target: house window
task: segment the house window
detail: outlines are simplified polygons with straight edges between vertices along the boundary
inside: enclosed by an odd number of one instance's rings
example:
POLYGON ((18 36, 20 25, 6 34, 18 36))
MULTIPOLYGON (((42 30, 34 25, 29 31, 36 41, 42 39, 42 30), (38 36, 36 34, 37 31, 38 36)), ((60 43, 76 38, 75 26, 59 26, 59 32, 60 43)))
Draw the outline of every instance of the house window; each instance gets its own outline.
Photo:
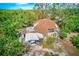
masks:
POLYGON ((53 32, 55 31, 52 29, 48 29, 48 33, 53 32))
POLYGON ((55 37, 58 35, 56 34, 58 33, 54 32, 51 34, 55 37))
POLYGON ((50 35, 56 37, 57 36, 57 32, 55 31, 53 30, 55 29, 48 29, 48 35, 50 35))

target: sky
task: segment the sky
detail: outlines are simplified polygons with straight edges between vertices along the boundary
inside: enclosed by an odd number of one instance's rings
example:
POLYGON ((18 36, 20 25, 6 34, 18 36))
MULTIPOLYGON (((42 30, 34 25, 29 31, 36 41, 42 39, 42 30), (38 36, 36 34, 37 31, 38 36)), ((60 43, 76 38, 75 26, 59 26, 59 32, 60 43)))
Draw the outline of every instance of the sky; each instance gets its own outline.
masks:
POLYGON ((10 9, 14 10, 19 9, 28 10, 32 10, 34 5, 33 3, 0 3, 0 9, 8 9, 12 10, 10 9))

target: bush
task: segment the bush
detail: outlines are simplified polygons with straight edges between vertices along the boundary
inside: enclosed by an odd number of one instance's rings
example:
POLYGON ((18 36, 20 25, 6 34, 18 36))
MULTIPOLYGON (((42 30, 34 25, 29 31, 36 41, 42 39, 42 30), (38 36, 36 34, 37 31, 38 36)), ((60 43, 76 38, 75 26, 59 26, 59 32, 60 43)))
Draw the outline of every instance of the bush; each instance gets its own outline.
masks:
POLYGON ((51 36, 48 36, 43 42, 43 47, 46 48, 52 48, 52 45, 55 40, 55 38, 51 36))
POLYGON ((77 48, 79 48, 79 36, 77 35, 78 36, 73 36, 71 41, 73 45, 77 48))
POLYGON ((26 26, 27 25, 28 26, 32 26, 33 24, 33 20, 27 20, 26 26))
POLYGON ((67 37, 67 32, 65 30, 61 30, 60 33, 60 38, 63 39, 67 37))

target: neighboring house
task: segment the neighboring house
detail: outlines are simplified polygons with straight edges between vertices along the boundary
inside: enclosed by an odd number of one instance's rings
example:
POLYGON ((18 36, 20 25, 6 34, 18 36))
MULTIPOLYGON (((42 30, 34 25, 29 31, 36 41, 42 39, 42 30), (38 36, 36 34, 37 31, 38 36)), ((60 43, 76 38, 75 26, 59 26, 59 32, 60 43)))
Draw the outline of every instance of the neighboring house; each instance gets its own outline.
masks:
POLYGON ((23 41, 27 42, 28 41, 32 43, 35 42, 39 42, 41 38, 42 40, 43 36, 43 35, 39 33, 26 33, 25 36, 25 40, 23 41))
POLYGON ((40 33, 35 33, 33 27, 25 27, 27 28, 20 29, 18 30, 18 34, 17 35, 19 39, 19 42, 27 42, 28 41, 32 43, 38 41, 43 38, 43 35, 40 33))
POLYGON ((59 35, 59 29, 56 23, 53 21, 49 19, 42 19, 34 23, 34 26, 28 27, 21 29, 19 29, 21 30, 17 32, 20 34, 19 39, 21 41, 35 41, 39 40, 45 36, 50 35, 55 37, 56 39, 59 35))

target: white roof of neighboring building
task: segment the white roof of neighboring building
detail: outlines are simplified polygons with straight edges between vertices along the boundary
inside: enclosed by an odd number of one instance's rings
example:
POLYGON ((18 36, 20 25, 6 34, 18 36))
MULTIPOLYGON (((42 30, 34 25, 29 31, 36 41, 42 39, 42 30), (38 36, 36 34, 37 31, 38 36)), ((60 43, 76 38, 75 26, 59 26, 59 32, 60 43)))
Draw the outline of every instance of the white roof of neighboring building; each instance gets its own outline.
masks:
POLYGON ((34 28, 32 27, 27 27, 26 30, 28 32, 33 32, 34 30, 34 28))
POLYGON ((43 38, 43 35, 39 33, 36 33, 36 34, 39 38, 43 38))
POLYGON ((25 37, 25 41, 34 40, 40 40, 38 39, 43 37, 43 35, 39 33, 40 34, 36 33, 26 33, 25 37))

